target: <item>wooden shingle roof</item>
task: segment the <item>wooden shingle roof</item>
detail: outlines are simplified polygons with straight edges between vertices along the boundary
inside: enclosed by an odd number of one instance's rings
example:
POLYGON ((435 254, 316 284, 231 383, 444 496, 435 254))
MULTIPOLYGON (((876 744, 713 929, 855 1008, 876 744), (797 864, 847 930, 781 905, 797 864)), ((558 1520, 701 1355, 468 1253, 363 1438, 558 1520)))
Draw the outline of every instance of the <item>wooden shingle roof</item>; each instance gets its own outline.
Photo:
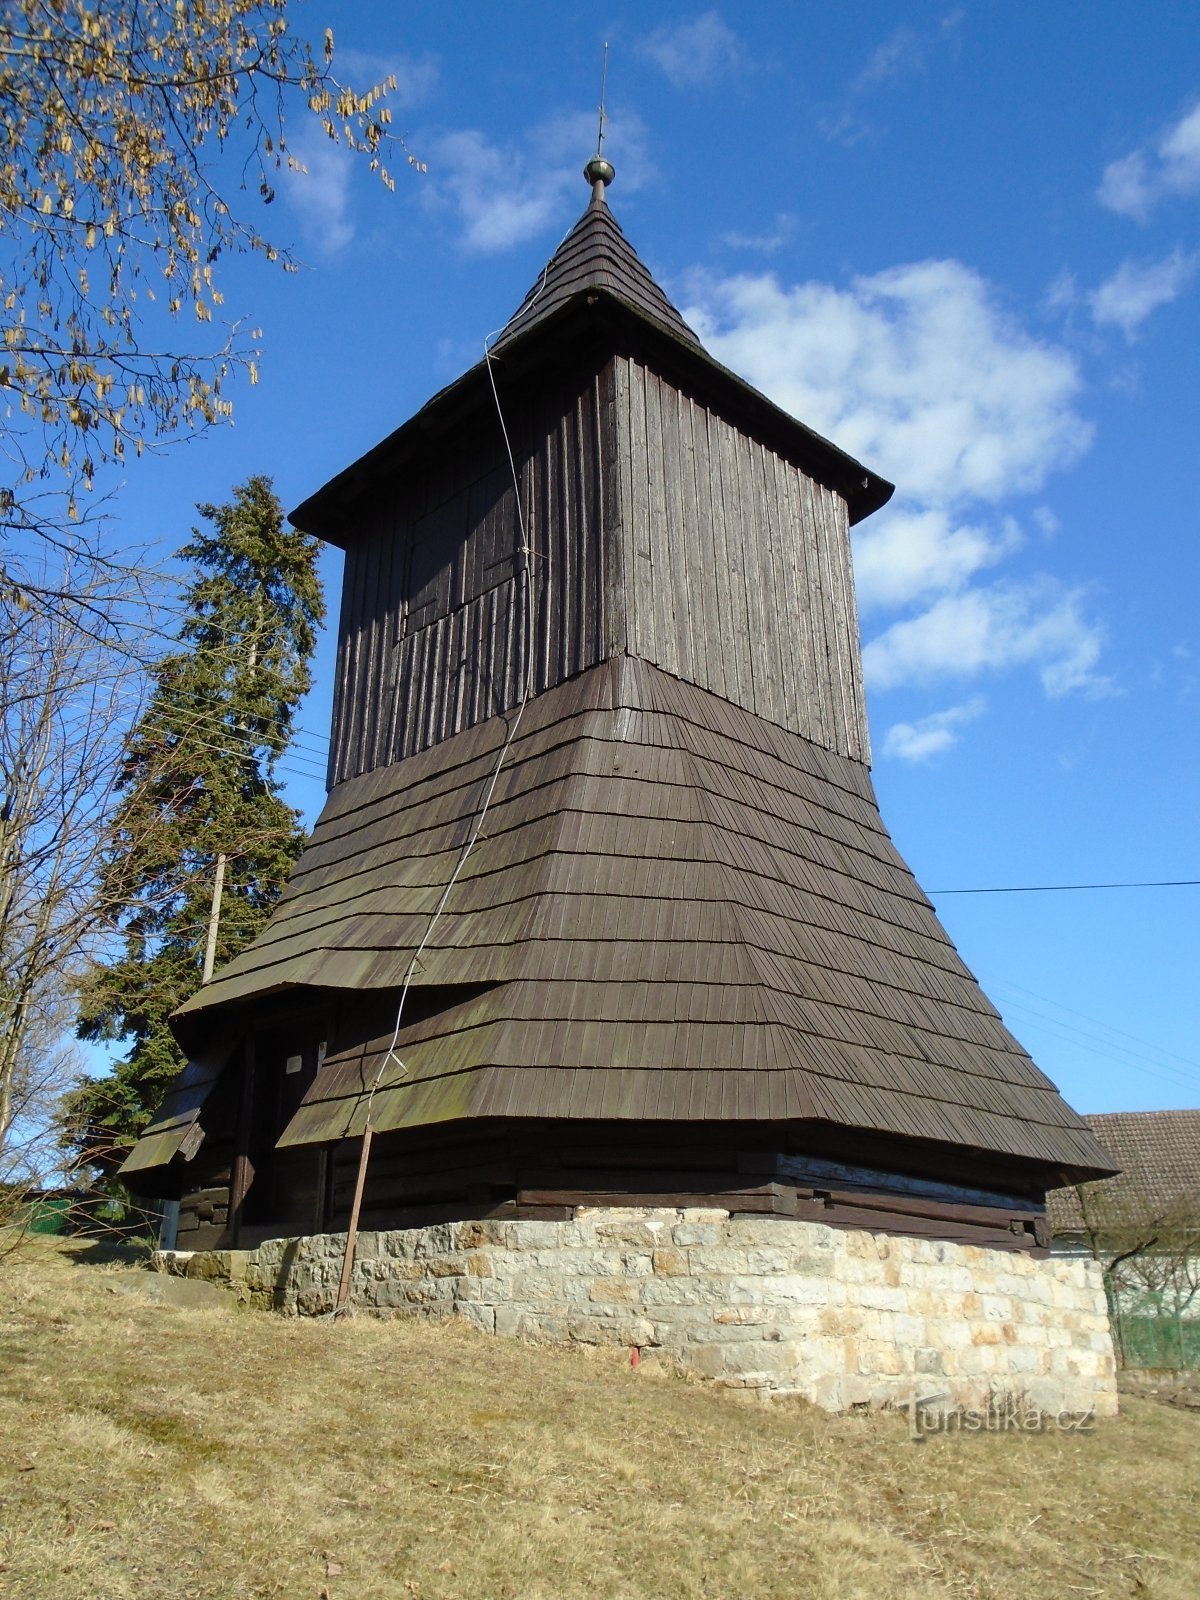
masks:
POLYGON ((297 527, 341 547, 354 537, 363 506, 382 489, 393 495, 399 475, 426 458, 434 441, 463 427, 466 418, 488 413, 481 426, 494 427, 493 376, 503 387, 563 357, 580 340, 599 339, 613 347, 630 342, 659 356, 696 392, 729 411, 735 421, 845 498, 852 526, 888 501, 894 486, 781 408, 710 355, 642 263, 604 200, 593 198, 492 346, 492 362, 482 361, 431 398, 416 414, 309 497, 289 515, 297 527))
POLYGON ((672 335, 700 348, 700 341, 634 251, 604 199, 595 196, 552 257, 493 347, 498 352, 547 319, 561 306, 584 292, 606 292, 672 335))
MULTIPOLYGON (((954 949, 883 827, 867 769, 640 661, 619 656, 530 701, 501 772, 484 831, 428 941, 414 987, 462 986, 462 1001, 402 1028, 396 1047, 406 1071, 386 1068, 372 1114, 377 1129, 481 1116, 821 1122, 1015 1157, 1081 1176, 1112 1171, 1091 1134, 1011 1036, 954 949)), ((506 731, 498 717, 335 789, 275 916, 259 938, 181 1010, 184 1030, 223 1005, 294 985, 355 989, 397 989, 458 857, 506 731)), ((310 1144, 362 1131, 362 1094, 391 1040, 328 1059, 282 1142, 310 1144)))
MULTIPOLYGON (((1157 1222, 1189 1218, 1200 1228, 1200 1109, 1145 1112, 1128 1112, 1086 1115, 1083 1119, 1120 1173, 1090 1186, 1092 1202, 1088 1211, 1093 1223, 1106 1229, 1144 1228, 1157 1222)), ((1079 1196, 1074 1187, 1053 1191, 1048 1198, 1048 1218, 1054 1233, 1066 1234, 1083 1232, 1084 1222, 1079 1196)))

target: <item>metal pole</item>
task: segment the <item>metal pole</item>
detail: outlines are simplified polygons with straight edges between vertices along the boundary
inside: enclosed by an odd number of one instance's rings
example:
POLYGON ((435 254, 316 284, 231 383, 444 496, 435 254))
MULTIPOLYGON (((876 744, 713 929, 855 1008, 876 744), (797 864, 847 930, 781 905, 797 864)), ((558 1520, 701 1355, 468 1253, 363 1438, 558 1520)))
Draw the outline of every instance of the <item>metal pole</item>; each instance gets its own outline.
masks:
POLYGON ((214 971, 218 931, 226 863, 226 855, 221 851, 217 859, 202 975, 202 984, 207 984, 212 977, 214 971))
POLYGON ((357 1238, 359 1218, 373 1133, 372 1125, 368 1119, 364 1130, 363 1139, 340 1279, 334 1311, 336 1315, 343 1311, 348 1300, 357 1238))

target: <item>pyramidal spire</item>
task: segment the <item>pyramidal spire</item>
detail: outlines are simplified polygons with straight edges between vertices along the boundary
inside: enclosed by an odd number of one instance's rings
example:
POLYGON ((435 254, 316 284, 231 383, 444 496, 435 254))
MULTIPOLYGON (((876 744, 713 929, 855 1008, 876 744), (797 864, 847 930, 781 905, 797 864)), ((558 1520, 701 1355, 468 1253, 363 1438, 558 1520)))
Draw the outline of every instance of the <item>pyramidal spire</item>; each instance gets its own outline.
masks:
POLYGON ((553 255, 492 348, 500 350, 551 316, 566 303, 583 295, 607 294, 686 343, 697 347, 700 341, 650 273, 624 235, 607 203, 606 190, 615 178, 615 167, 598 151, 582 169, 593 194, 584 212, 553 255))

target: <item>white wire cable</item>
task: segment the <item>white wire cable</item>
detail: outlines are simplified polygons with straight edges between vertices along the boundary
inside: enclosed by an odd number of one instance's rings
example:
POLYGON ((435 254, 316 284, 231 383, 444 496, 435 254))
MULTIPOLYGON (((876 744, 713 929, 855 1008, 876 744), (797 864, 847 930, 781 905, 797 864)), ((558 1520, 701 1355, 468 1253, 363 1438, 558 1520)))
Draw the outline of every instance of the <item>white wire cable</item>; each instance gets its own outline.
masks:
MULTIPOLYGON (((516 320, 531 311, 545 289, 550 266, 572 228, 568 229, 546 265, 536 293, 523 303, 504 326, 484 337, 484 362, 501 431, 513 485, 524 582, 524 639, 525 671, 521 694, 512 720, 509 725, 469 837, 448 880, 408 966, 401 991, 392 1039, 367 1093, 365 1126, 369 1126, 374 1099, 389 1065, 395 1063, 403 1077, 408 1069, 395 1051, 411 985, 422 956, 445 909, 451 893, 480 837, 502 770, 514 742, 527 704, 533 693, 534 652, 533 593, 529 572, 534 553, 529 542, 518 469, 494 374, 492 346, 516 320)), ((514 602, 521 589, 514 587, 514 602)))
MULTIPOLYGON (((520 698, 513 718, 508 726, 470 834, 407 968, 399 999, 391 1043, 379 1064, 366 1097, 366 1111, 363 1132, 364 1147, 360 1158, 359 1187, 364 1187, 374 1099, 389 1065, 394 1062, 403 1078, 408 1070, 396 1050, 411 985, 421 959, 444 912, 451 893, 479 839, 506 759, 514 742, 527 704, 533 693, 534 652, 533 597, 530 573, 532 555, 515 457, 494 374, 492 345, 519 317, 530 312, 545 289, 550 265, 561 247, 562 240, 543 270, 542 281, 534 294, 503 327, 484 338, 484 359, 513 483, 522 574, 524 578, 524 631, 525 669, 520 698)), ((356 1220, 353 1215, 342 1270, 344 1283, 348 1280, 356 1250, 356 1220)), ((348 1303, 335 1305, 326 1315, 332 1320, 349 1309, 348 1303)), ((364 1097, 361 1090, 350 1115, 352 1120, 364 1097)), ((513 585, 514 607, 521 589, 513 585)))

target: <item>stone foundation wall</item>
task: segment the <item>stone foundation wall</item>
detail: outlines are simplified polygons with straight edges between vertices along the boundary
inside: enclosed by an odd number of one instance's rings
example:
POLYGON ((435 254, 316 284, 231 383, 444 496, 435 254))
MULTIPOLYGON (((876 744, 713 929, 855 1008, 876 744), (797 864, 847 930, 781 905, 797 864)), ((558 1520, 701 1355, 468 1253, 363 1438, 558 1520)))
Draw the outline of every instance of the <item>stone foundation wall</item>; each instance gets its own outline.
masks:
MULTIPOLYGON (((1020 1253, 706 1209, 580 1208, 574 1221, 473 1221, 361 1235, 353 1274, 352 1305, 407 1314, 461 1316, 485 1332, 543 1340, 636 1347, 643 1363, 766 1394, 799 1394, 832 1411, 934 1396, 947 1405, 978 1407, 999 1395, 1019 1396, 1041 1411, 1116 1413, 1115 1364, 1099 1267, 1090 1261, 1034 1258, 1020 1253)), ((159 1258, 162 1268, 227 1281, 251 1302, 293 1314, 320 1314, 333 1308, 346 1236, 318 1235, 264 1243, 256 1251, 159 1258)))

